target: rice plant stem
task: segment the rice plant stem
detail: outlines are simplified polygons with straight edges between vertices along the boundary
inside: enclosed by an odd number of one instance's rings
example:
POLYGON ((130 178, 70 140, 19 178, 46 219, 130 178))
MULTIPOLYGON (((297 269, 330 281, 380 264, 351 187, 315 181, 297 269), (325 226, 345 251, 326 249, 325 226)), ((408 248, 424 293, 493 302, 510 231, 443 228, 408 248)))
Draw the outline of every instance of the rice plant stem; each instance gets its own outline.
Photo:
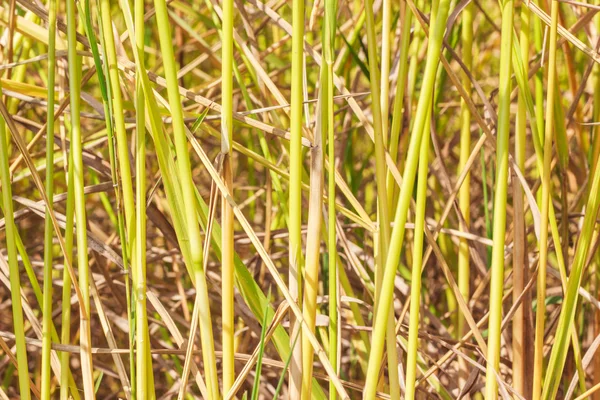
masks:
POLYGON ((491 270, 490 297, 490 315, 488 327, 488 346, 485 397, 491 399, 497 397, 497 374, 499 370, 503 288, 504 282, 504 253, 506 222, 506 210, 508 179, 508 146, 510 130, 511 59, 512 47, 514 4, 513 0, 504 0, 501 5, 502 15, 498 110, 496 185, 493 216, 493 240, 491 270))
POLYGON ((89 273, 88 252, 84 187, 84 167, 82 157, 82 148, 83 140, 80 121, 80 57, 77 53, 76 22, 75 12, 76 8, 74 0, 67 0, 67 7, 68 66, 69 72, 70 105, 72 135, 71 146, 73 168, 73 177, 77 251, 77 257, 79 273, 79 285, 83 300, 81 307, 85 312, 80 312, 80 333, 81 359, 81 368, 83 379, 84 394, 86 399, 95 399, 95 394, 93 382, 93 368, 91 356, 91 328, 89 318, 90 314, 89 273))
POLYGON ((383 274, 381 293, 374 321, 371 352, 369 356, 369 361, 363 398, 367 400, 371 400, 375 398, 380 365, 383 352, 383 340, 385 336, 387 321, 393 298, 394 282, 398 262, 403 243, 408 211, 411 199, 419 157, 419 151, 426 122, 430 115, 431 99, 447 17, 449 12, 450 0, 440 0, 432 34, 430 36, 422 86, 409 145, 405 169, 390 242, 390 246, 383 274))
MULTIPOLYGON (((41 400, 49 400, 51 395, 51 356, 52 312, 52 303, 53 241, 54 230, 49 210, 47 210, 45 219, 44 260, 43 297, 42 350, 41 393, 41 400)), ((56 39, 56 21, 57 7, 56 0, 49 0, 48 5, 48 80, 47 84, 48 90, 47 132, 46 149, 46 192, 49 199, 53 199, 54 187, 54 142, 51 138, 54 133, 54 115, 55 91, 56 39)), ((52 208, 52 203, 49 203, 48 207, 52 208)), ((68 375, 66 369, 63 374, 68 375)))
POLYGON ((556 60, 558 13, 558 1, 552 1, 551 10, 551 16, 552 20, 549 39, 548 68, 547 96, 546 105, 542 181, 541 227, 540 231, 539 254, 539 262, 537 280, 537 302, 535 335, 533 399, 537 400, 541 397, 543 365, 543 354, 545 327, 545 310, 546 284, 548 249, 548 215, 551 189, 550 184, 553 134, 554 130, 554 111, 556 72, 556 60))
POLYGON ((191 268, 196 278, 197 295, 201 297, 202 314, 200 320, 200 332, 204 362, 205 376, 207 383, 207 389, 211 399, 219 399, 219 388, 216 367, 212 326, 205 273, 203 267, 200 233, 197 221, 196 207, 192 206, 195 202, 194 187, 194 182, 192 178, 190 157, 188 150, 182 107, 178 86, 177 72, 172 42, 172 38, 166 0, 155 0, 156 17, 161 51, 163 56, 163 61, 169 101, 173 123, 174 138, 177 158, 177 166, 184 202, 188 205, 184 210, 187 223, 187 232, 190 243, 191 268))
MULTIPOLYGON (((304 57, 303 56, 305 13, 305 0, 293 0, 292 7, 292 30, 291 75, 290 126, 290 167, 289 210, 290 214, 289 223, 289 292, 301 308, 302 278, 302 240, 301 236, 302 220, 302 160, 303 78, 304 57)), ((299 398, 301 393, 302 377, 302 340, 292 343, 292 356, 289 371, 289 389, 291 398, 299 398)), ((290 313, 290 340, 300 334, 301 326, 294 316, 290 313)))
MULTIPOLYGON (((234 232, 234 220, 233 211, 224 197, 222 197, 222 266, 222 326, 223 362, 223 393, 227 393, 235 381, 234 346, 234 242, 233 236, 234 232)), ((232 69, 233 63, 233 15, 234 11, 233 0, 223 0, 222 43, 222 107, 221 130, 221 151, 224 157, 223 162, 223 176, 230 195, 233 195, 232 161, 231 154, 233 123, 233 73, 232 69)))
MULTIPOLYGON (((136 347, 136 388, 138 398, 155 399, 154 390, 152 360, 150 353, 150 347, 147 316, 146 292, 147 288, 146 277, 146 150, 145 146, 146 140, 145 115, 146 113, 145 100, 140 73, 136 71, 135 105, 136 113, 136 138, 135 165, 136 169, 135 208, 135 234, 133 238, 134 246, 134 254, 132 266, 136 269, 134 276, 136 277, 135 286, 136 347)), ((135 44, 138 54, 143 54, 145 34, 144 7, 144 0, 135 0, 134 4, 135 34, 135 44)), ((141 68, 146 68, 143 55, 138 61, 141 68)))
POLYGON ((409 333, 407 351, 406 399, 415 399, 415 389, 417 365, 418 336, 419 330, 419 318, 421 303, 420 299, 421 293, 421 281, 423 266, 423 243, 428 175, 428 163, 430 118, 428 119, 421 143, 418 173, 417 196, 416 203, 412 269, 411 280, 409 333))

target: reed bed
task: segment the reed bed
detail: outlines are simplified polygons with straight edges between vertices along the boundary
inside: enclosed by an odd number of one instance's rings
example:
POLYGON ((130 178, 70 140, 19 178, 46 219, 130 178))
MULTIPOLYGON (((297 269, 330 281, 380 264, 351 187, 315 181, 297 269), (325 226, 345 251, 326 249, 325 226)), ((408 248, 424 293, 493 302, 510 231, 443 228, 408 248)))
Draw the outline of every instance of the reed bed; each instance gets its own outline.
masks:
POLYGON ((0 399, 279 399, 600 399, 600 233, 600 4, 566 0, 511 0, 223 1, 1 0, 0 9, 0 311, 0 399))

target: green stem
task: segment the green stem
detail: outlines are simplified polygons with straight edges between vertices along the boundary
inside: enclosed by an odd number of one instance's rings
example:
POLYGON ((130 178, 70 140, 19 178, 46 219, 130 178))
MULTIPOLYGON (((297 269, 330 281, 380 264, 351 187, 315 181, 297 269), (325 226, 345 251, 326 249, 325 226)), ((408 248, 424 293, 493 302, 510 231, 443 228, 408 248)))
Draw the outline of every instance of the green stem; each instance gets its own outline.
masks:
MULTIPOLYGON (((42 352, 41 393, 41 400, 49 400, 51 395, 50 391, 51 375, 51 345, 52 321, 52 292, 53 236, 54 230, 50 214, 53 205, 49 202, 45 218, 45 227, 43 295, 42 352)), ((56 29, 56 15, 57 9, 56 0, 49 0, 48 7, 48 19, 49 32, 48 41, 48 80, 47 85, 48 89, 46 157, 46 192, 49 199, 53 199, 54 187, 54 142, 53 138, 54 130, 55 77, 56 53, 55 43, 56 29)), ((64 375, 68 373, 63 371, 64 375)))

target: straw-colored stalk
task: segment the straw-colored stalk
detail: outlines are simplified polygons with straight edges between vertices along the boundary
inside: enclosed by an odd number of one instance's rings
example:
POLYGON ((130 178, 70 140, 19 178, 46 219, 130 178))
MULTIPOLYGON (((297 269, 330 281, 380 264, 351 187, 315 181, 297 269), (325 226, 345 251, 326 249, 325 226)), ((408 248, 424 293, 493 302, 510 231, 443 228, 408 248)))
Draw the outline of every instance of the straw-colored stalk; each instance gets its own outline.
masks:
MULTIPOLYGON (((222 197, 222 323, 223 367, 223 393, 227 393, 233 384, 235 379, 234 348, 234 240, 234 218, 233 211, 226 199, 222 197)), ((223 155, 223 179, 229 191, 229 195, 233 195, 232 161, 231 150, 233 123, 233 18, 234 9, 232 0, 224 0, 223 4, 222 35, 222 101, 221 136, 221 151, 223 155)))
POLYGON ((197 294, 200 298, 200 333, 206 383, 208 393, 211 399, 216 399, 220 398, 216 366, 211 314, 206 279, 202 261, 202 254, 200 232, 197 222, 197 217, 194 182, 192 176, 190 157, 188 150, 182 106, 178 87, 177 70, 172 43, 171 26, 165 0, 154 0, 161 52, 163 56, 163 61, 168 94, 169 105, 171 109, 172 123, 174 136, 178 177, 181 185, 183 200, 187 206, 183 210, 187 223, 186 228, 190 244, 190 256, 191 270, 194 274, 197 294))
MULTIPOLYGON (((49 203, 45 219, 44 260, 43 297, 42 349, 41 394, 41 400, 49 400, 51 396, 51 338, 53 325, 52 320, 52 303, 53 245, 53 237, 54 231, 50 214, 53 203, 49 203)), ((48 5, 48 80, 47 84, 48 90, 47 126, 46 155, 46 180, 45 185, 48 198, 52 199, 54 191, 54 117, 56 62, 56 21, 57 7, 56 0, 49 0, 48 5)))
MULTIPOLYGON (((316 325, 317 299, 319 284, 319 266, 322 217, 323 175, 323 152, 322 143, 323 119, 320 118, 314 137, 313 147, 311 148, 310 187, 308 224, 306 246, 306 252, 303 303, 303 318, 312 334, 314 334, 316 325)), ((302 340, 303 357, 302 374, 302 400, 311 400, 312 390, 312 377, 314 353, 307 331, 303 329, 302 340)), ((319 94, 319 101, 320 113, 327 113, 326 106, 324 106, 326 93, 321 90, 319 94)), ((322 75, 325 68, 322 68, 322 75)))
POLYGON ((416 204, 414 238, 412 264, 410 306, 410 314, 409 333, 407 351, 406 399, 415 399, 415 389, 417 366, 419 319, 421 303, 420 299, 421 289, 421 280, 423 268, 423 245, 426 203, 428 172, 428 163, 430 119, 428 117, 425 127, 424 136, 421 143, 418 173, 417 195, 416 204))
POLYGON ((551 173, 552 147, 554 128, 554 103, 555 99, 556 69, 557 32, 558 20, 558 1, 552 1, 551 10, 551 16, 552 20, 549 39, 547 92, 543 159, 542 182, 541 225, 540 231, 539 254, 539 262, 537 280, 537 300, 535 336, 533 388, 533 399, 538 400, 541 395, 544 352, 545 314, 546 283, 548 252, 548 219, 551 188, 551 173))
MULTIPOLYGON (((528 398, 530 397, 532 379, 532 369, 527 366, 532 363, 530 334, 531 308, 523 305, 531 304, 531 292, 527 291, 521 306, 516 309, 513 319, 512 330, 513 362, 513 384, 518 393, 528 398)), ((513 268, 513 301, 516 302, 523 293, 529 274, 529 267, 527 255, 527 242, 525 224, 525 210, 523 190, 517 179, 513 177, 514 229, 513 268)), ((527 113, 524 93, 519 93, 518 106, 516 119, 515 148, 515 161, 522 172, 525 168, 527 124, 527 113)), ((530 13, 527 7, 522 7, 521 14, 520 51, 523 60, 529 60, 530 13)), ((528 63, 524 62, 524 74, 528 74, 528 63)))
POLYGON ((420 147, 426 122, 430 115, 431 101, 447 17, 449 12, 450 0, 440 0, 433 28, 430 33, 427 56, 421 92, 411 134, 405 169, 390 242, 391 243, 384 269, 380 296, 373 327, 372 343, 365 386, 363 394, 364 398, 370 400, 375 398, 381 360, 383 354, 384 340, 387 327, 387 320, 393 299, 394 281, 398 262, 403 245, 405 229, 419 157, 420 147))
MULTIPOLYGON (((289 288, 291 296, 301 305, 300 293, 302 293, 302 239, 301 235, 302 221, 302 162, 303 74, 303 55, 305 12, 305 5, 304 0, 293 0, 292 30, 291 78, 290 125, 290 173, 289 196, 289 288)), ((295 337, 299 336, 301 327, 294 315, 290 312, 290 340, 292 355, 289 370, 289 390, 291 398, 300 398, 302 381, 302 340, 294 341, 295 337)))
POLYGON ((491 266, 490 301, 490 314, 488 326, 488 346, 485 397, 491 399, 497 397, 497 376, 499 370, 501 335, 502 304, 504 280, 504 253, 506 222, 506 211, 508 180, 508 147, 510 128, 511 63, 514 5, 513 0, 505 0, 501 3, 502 17, 500 64, 498 103, 498 117, 496 159, 496 179, 493 220, 493 242, 491 266))

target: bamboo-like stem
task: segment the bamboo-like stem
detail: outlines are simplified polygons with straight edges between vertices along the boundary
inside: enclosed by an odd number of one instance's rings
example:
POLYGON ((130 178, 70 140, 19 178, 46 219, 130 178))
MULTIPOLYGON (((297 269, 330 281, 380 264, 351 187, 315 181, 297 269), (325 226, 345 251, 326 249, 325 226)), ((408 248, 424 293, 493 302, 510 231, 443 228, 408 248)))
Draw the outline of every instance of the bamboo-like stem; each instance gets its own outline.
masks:
MULTIPOLYGON (((326 115, 322 112, 321 117, 323 126, 327 133, 328 159, 328 255, 328 292, 329 302, 328 306, 329 316, 329 359, 334 371, 338 374, 339 364, 339 315, 338 311, 339 303, 338 287, 339 283, 337 257, 337 240, 335 200, 336 196, 335 169, 335 143, 333 97, 334 91, 333 80, 334 54, 336 27, 336 0, 325 0, 324 24, 323 33, 323 46, 322 55, 326 66, 321 84, 322 90, 326 91, 324 104, 326 104, 326 115)), ((329 399, 334 400, 338 398, 334 383, 330 379, 329 390, 329 399)))
MULTIPOLYGON (((513 385, 517 392, 526 398, 531 397, 532 370, 528 366, 532 363, 531 331, 530 327, 531 315, 530 307, 521 305, 515 312, 512 325, 513 367, 513 385)), ((514 223, 515 241, 513 252, 513 301, 516 302, 523 293, 525 286, 529 279, 529 265, 527 255, 527 239, 526 235, 524 197, 522 187, 514 177, 513 182, 514 223)), ((526 107, 524 94, 520 92, 518 100, 518 106, 516 120, 515 147, 515 161, 522 172, 525 168, 527 124, 526 107)), ((520 45, 521 56, 524 61, 524 72, 527 77, 528 71, 530 24, 530 10, 526 7, 522 7, 520 16, 521 20, 520 45)), ((531 294, 528 290, 522 304, 526 305, 531 304, 531 294)))
MULTIPOLYGON (((302 279, 302 239, 301 235, 302 219, 302 197, 301 193, 302 171, 302 154, 303 82, 303 74, 304 60, 303 55, 305 12, 305 0, 293 0, 292 9, 292 24, 291 85, 291 91, 290 110, 291 114, 290 127, 290 151, 289 224, 289 287, 290 293, 294 299, 301 307, 302 279)), ((293 341, 296 337, 300 335, 301 325, 290 312, 290 335, 292 354, 289 370, 289 388, 290 398, 295 399, 300 398, 302 381, 302 341, 293 341)))
MULTIPOLYGON (((461 101, 460 128, 460 156, 458 169, 459 173, 463 171, 471 153, 471 113, 463 98, 461 101)), ((473 24, 473 4, 469 4, 463 11, 462 16, 462 26, 461 30, 462 48, 462 59, 466 67, 470 70, 472 66, 473 24)), ((466 239, 461 238, 459 243, 458 266, 458 281, 459 289, 465 301, 468 301, 470 294, 470 272, 469 245, 466 239)), ((466 233, 469 229, 470 219, 470 204, 471 200, 470 189, 470 171, 466 176, 459 192, 459 203, 460 209, 466 223, 462 228, 466 233)), ((457 313, 457 338, 462 337, 466 332, 467 325, 466 325, 463 313, 457 313)), ((469 94, 471 90, 471 82, 468 76, 464 74, 462 81, 463 86, 469 94)), ((462 365, 463 370, 467 365, 462 365)), ((461 379, 466 377, 461 376, 461 379)))
POLYGON ((8 142, 6 127, 4 118, 0 117, 0 182, 2 189, 2 196, 5 224, 5 236, 10 276, 12 314, 14 327, 16 350, 17 367, 19 383, 19 392, 21 399, 28 400, 31 398, 30 389, 30 382, 28 366, 22 305, 21 300, 21 292, 20 275, 17 257, 17 252, 15 240, 16 234, 16 227, 14 221, 11 182, 9 172, 9 165, 8 142))
MULTIPOLYGON (((396 162, 398 157, 398 153, 399 141, 404 119, 403 107, 410 107, 410 102, 405 105, 404 100, 406 90, 409 65, 408 59, 411 41, 410 41, 412 21, 412 12, 405 6, 403 22, 400 41, 400 55, 396 83, 396 89, 393 107, 392 126, 391 126, 388 150, 391 158, 396 162)), ((392 211, 395 205, 394 203, 396 183, 392 174, 388 170, 387 179, 387 187, 388 205, 392 211)))
POLYGON ((418 340, 419 326, 419 318, 421 303, 420 299, 421 291, 421 280, 423 268, 423 244, 425 217, 428 173, 428 164, 430 119, 428 119, 425 126, 421 143, 418 172, 417 197, 416 202, 415 223, 412 264, 410 306, 410 314, 409 333, 407 350, 406 399, 415 399, 415 389, 417 365, 418 340))
POLYGON ((506 222, 506 210, 508 179, 508 146, 510 131, 510 120, 511 66, 514 5, 513 0, 503 0, 501 5, 502 15, 500 65, 498 103, 498 109, 496 185, 494 202, 493 225, 493 239, 490 292, 490 314, 488 328, 488 346, 485 397, 489 399, 497 398, 497 374, 499 370, 503 288, 504 282, 504 253, 506 222))
MULTIPOLYGON (((222 324, 223 363, 223 393, 227 393, 235 381, 234 346, 234 241, 234 218, 232 209, 223 196, 221 200, 222 208, 222 324)), ((222 43, 222 108, 221 129, 221 151, 223 155, 223 177, 230 195, 233 195, 232 163, 231 150, 233 123, 233 73, 232 69, 233 63, 233 0, 223 0, 222 43)))
MULTIPOLYGON (((65 216, 66 214, 65 239, 65 251, 64 258, 70 262, 73 258, 74 214, 75 201, 74 184, 73 186, 74 179, 73 156, 72 152, 68 152, 68 168, 66 176, 67 186, 67 198, 65 216)), ((72 282, 70 274, 65 267, 63 274, 62 308, 60 344, 70 344, 71 314, 71 288, 72 282)), ((70 353, 66 352, 60 353, 61 371, 61 377, 60 400, 69 400, 68 377, 65 372, 69 370, 70 360, 70 353)), ((72 129, 69 132, 69 138, 72 142, 72 129)))
POLYGON ((392 13, 391 0, 382 0, 382 21, 381 52, 380 96, 381 112, 382 132, 384 143, 387 147, 388 142, 389 112, 389 95, 390 61, 392 37, 392 29, 391 25, 392 19, 392 13))
POLYGON ((542 384, 544 335, 545 331, 545 314, 546 282, 548 251, 548 220, 551 186, 551 167, 554 126, 554 103, 555 99, 556 71, 557 30, 558 22, 558 1, 552 1, 551 10, 551 16, 552 20, 549 39, 548 68, 548 75, 544 139, 542 183, 541 223, 539 249, 539 262, 537 280, 537 301, 535 335, 533 386, 532 399, 537 400, 541 397, 542 384))
MULTIPOLYGON (((148 327, 146 297, 146 168, 146 150, 145 145, 146 139, 145 116, 146 111, 144 94, 141 75, 136 71, 135 107, 136 113, 136 142, 135 163, 136 173, 135 204, 135 232, 132 239, 134 245, 132 261, 132 266, 135 270, 134 275, 136 279, 135 283, 136 350, 136 386, 138 398, 155 399, 155 394, 153 380, 153 372, 148 327)), ((135 0, 134 6, 135 32, 135 44, 138 54, 143 55, 145 34, 144 8, 144 0, 135 0)), ((138 59, 141 68, 145 69, 144 56, 138 59)))
POLYGON ((83 141, 80 120, 80 57, 77 53, 76 22, 75 12, 76 8, 74 0, 67 0, 67 7, 68 68, 69 72, 70 104, 71 126, 72 134, 71 146, 73 169, 73 177, 77 254, 77 259, 79 271, 79 285, 83 300, 80 315, 80 323, 81 369, 83 377, 83 384, 85 399, 95 399, 95 394, 93 382, 93 366, 90 352, 91 348, 90 304, 89 283, 90 275, 89 271, 84 188, 84 167, 82 157, 82 145, 83 141))
POLYGON ((176 66, 172 44, 172 38, 168 13, 165 0, 154 0, 160 45, 163 59, 170 108, 173 121, 173 127, 177 160, 177 169, 182 189, 183 199, 188 205, 184 210, 187 223, 187 232, 190 243, 191 270, 194 271, 197 294, 200 298, 200 302, 202 309, 200 320, 200 331, 206 383, 210 398, 216 400, 220 398, 215 356, 212 323, 205 273, 202 262, 202 255, 200 233, 197 218, 196 207, 192 206, 195 201, 194 183, 192 177, 191 164, 188 149, 181 101, 179 92, 176 66))
MULTIPOLYGON (((375 144, 377 201, 378 219, 379 229, 377 233, 377 241, 376 258, 378 265, 376 272, 375 308, 379 307, 379 297, 382 280, 382 270, 385 265, 390 241, 390 212, 387 195, 387 183, 386 179, 387 169, 385 163, 385 145, 387 133, 383 130, 381 101, 377 49, 377 41, 372 0, 366 0, 365 5, 369 63, 372 103, 374 138, 375 144)), ((400 389, 398 378, 398 367, 394 326, 394 314, 391 308, 386 317, 388 324, 386 333, 388 364, 388 373, 390 389, 390 397, 399 399, 400 389)), ((381 40, 389 40, 389 33, 381 40)), ((382 64, 382 70, 386 65, 382 64)), ((382 58, 382 63, 386 62, 382 58)))
POLYGON ((393 299, 394 281, 398 262, 402 248, 407 218, 419 157, 419 151, 426 122, 430 115, 431 99, 433 93, 435 77, 447 19, 449 11, 450 0, 440 0, 433 28, 429 39, 428 50, 423 82, 411 136, 404 174, 390 242, 393 246, 390 246, 383 274, 381 292, 374 322, 372 340, 372 344, 363 398, 369 400, 374 399, 376 391, 381 360, 383 352, 383 341, 387 327, 387 320, 393 299))
MULTIPOLYGON (((49 203, 45 219, 44 259, 43 298, 42 348, 41 395, 41 400, 49 400, 51 396, 51 338, 53 325, 52 320, 52 295, 53 289, 52 285, 53 259, 53 237, 54 231, 50 214, 53 203, 49 203)), ((47 128, 46 153, 46 191, 48 198, 52 199, 54 191, 54 141, 52 140, 54 132, 54 117, 56 62, 56 21, 57 7, 56 0, 48 0, 48 80, 47 84, 48 90, 47 128)), ((62 372, 67 376, 67 370, 62 372)))

